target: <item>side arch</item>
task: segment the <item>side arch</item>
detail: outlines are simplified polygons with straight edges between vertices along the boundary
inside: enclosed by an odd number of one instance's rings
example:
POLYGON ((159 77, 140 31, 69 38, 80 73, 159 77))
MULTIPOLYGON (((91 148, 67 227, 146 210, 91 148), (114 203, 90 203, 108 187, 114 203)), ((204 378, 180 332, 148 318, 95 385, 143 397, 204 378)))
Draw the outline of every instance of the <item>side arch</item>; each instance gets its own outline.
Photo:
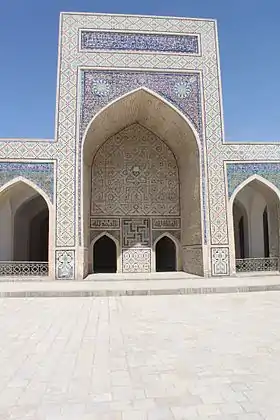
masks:
POLYGON ((280 202, 280 192, 278 188, 272 183, 268 180, 261 176, 257 174, 254 174, 249 177, 236 187, 236 188, 231 196, 229 201, 231 205, 231 207, 233 203, 235 198, 240 191, 247 185, 254 181, 257 181, 263 184, 274 192, 278 197, 278 198, 280 202))
MULTIPOLYGON (((23 198, 18 203, 15 209, 15 213, 13 217, 15 217, 20 207, 32 201, 36 196, 41 197, 45 204, 48 211, 48 223, 49 227, 48 240, 48 267, 49 277, 54 278, 55 268, 54 266, 55 262, 55 258, 54 254, 55 250, 55 211, 54 206, 49 197, 41 188, 32 181, 23 176, 19 176, 10 180, 0 187, 0 203, 2 206, 6 199, 10 200, 13 196, 13 188, 20 187, 21 183, 27 190, 25 191, 33 191, 35 195, 27 195, 26 199, 24 199, 24 190, 23 193, 23 198), (10 194, 10 198, 7 197, 7 194, 10 194)), ((12 248, 15 247, 13 243, 12 248)))
POLYGON ((0 187, 0 195, 4 192, 8 190, 19 183, 21 183, 25 184, 30 187, 35 191, 41 196, 43 197, 46 202, 47 205, 50 212, 53 208, 53 205, 50 199, 46 193, 38 186, 32 181, 27 179, 27 178, 20 176, 19 176, 7 182, 0 187))
MULTIPOLYGON (((229 243, 231 251, 231 273, 236 274, 236 256, 235 241, 234 214, 233 210, 235 201, 240 203, 241 196, 246 205, 246 210, 248 217, 248 242, 249 256, 244 259, 253 260, 252 264, 257 264, 257 259, 261 260, 265 257, 261 247, 263 240, 263 221, 258 220, 257 224, 256 219, 268 205, 270 218, 271 246, 270 259, 276 259, 279 255, 279 218, 279 214, 280 193, 279 189, 271 182, 258 174, 255 174, 250 176, 237 186, 228 201, 229 235, 229 243), (244 196, 246 187, 252 187, 248 191, 244 196), (254 229, 256 225, 259 229, 254 229)), ((276 263, 271 260, 273 268, 276 263)), ((270 263, 266 266, 270 267, 270 263)), ((245 266, 242 261, 242 266, 245 266)))
POLYGON ((93 260, 94 246, 96 242, 100 239, 105 236, 112 240, 115 244, 116 245, 117 261, 117 272, 118 274, 121 270, 121 259, 120 244, 118 240, 108 232, 106 231, 99 233, 91 242, 90 245, 89 265, 89 272, 93 272, 93 260))

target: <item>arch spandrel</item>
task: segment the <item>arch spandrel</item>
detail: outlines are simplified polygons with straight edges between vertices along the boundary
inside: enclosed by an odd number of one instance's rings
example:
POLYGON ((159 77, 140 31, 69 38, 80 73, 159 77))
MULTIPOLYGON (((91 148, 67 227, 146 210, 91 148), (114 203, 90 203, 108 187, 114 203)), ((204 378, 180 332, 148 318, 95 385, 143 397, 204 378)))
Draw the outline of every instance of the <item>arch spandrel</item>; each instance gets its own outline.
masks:
POLYGON ((190 153, 196 153, 200 154, 201 146, 199 135, 195 127, 188 117, 164 98, 154 92, 143 87, 127 93, 108 104, 93 116, 86 129, 82 142, 82 159, 87 165, 91 165, 92 157, 103 143, 110 137, 133 123, 139 123, 154 133, 166 142, 179 160, 181 155, 185 153, 185 149, 190 153))
MULTIPOLYGON (((159 96, 164 100, 172 104, 186 116, 192 123, 195 128, 199 131, 201 126, 200 91, 200 77, 199 73, 166 73, 149 71, 139 72, 131 70, 119 72, 115 70, 113 72, 105 71, 83 70, 82 94, 83 102, 82 101, 83 111, 81 115, 80 128, 81 134, 83 135, 90 121, 91 116, 96 115, 102 110, 122 98, 129 96, 131 92, 144 91, 153 92, 154 96, 159 96), (116 84, 116 76, 120 83, 116 84), (165 89, 168 82, 169 89, 165 89)), ((138 103, 134 96, 131 107, 132 108, 138 107, 138 103)))

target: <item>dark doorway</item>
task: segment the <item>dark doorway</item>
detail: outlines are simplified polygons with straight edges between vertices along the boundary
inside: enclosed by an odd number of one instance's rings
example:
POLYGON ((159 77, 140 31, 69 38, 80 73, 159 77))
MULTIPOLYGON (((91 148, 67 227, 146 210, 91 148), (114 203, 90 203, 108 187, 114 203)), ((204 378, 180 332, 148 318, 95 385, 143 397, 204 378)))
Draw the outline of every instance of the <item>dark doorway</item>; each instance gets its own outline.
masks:
POLYGON ((174 242, 169 238, 165 236, 164 236, 157 242, 156 247, 156 271, 159 272, 176 271, 176 248, 174 242))
POLYGON ((37 215, 33 218, 30 224, 29 237, 29 260, 33 261, 48 262, 48 249, 49 227, 49 218, 48 209, 42 211, 37 215))
POLYGON ((240 258, 243 259, 245 258, 245 249, 244 232, 244 219, 243 215, 240 219, 238 226, 239 228, 239 235, 240 253, 240 258))
POLYGON ((110 238, 105 235, 98 239, 94 245, 93 256, 93 273, 115 273, 117 270, 117 256, 116 245, 114 241, 110 238))
POLYGON ((267 258, 270 256, 269 247, 269 233, 268 218, 268 214, 267 207, 266 207, 263 213, 263 224, 264 242, 264 257, 267 258))

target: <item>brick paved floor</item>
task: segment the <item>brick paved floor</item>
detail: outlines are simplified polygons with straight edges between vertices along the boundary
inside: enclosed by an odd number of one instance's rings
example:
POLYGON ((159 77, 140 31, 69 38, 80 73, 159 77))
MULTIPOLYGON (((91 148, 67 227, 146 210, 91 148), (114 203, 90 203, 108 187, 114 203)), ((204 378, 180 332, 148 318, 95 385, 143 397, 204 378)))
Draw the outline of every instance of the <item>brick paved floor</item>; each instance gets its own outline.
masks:
POLYGON ((280 420, 280 292, 248 294, 128 297, 98 298, 64 298, 0 299, 0 419, 39 420, 206 420, 280 420))

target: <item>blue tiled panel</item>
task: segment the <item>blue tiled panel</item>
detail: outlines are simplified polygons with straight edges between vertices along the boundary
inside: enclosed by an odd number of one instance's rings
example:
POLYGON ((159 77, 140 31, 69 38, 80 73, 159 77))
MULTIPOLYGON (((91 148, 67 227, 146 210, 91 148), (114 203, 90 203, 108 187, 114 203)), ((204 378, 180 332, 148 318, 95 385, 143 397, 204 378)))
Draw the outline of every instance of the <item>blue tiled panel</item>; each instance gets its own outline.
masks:
POLYGON ((21 176, 31 181, 43 190, 48 196, 53 203, 54 187, 54 167, 53 163, 38 163, 16 162, 0 162, 0 187, 15 178, 21 176))
POLYGON ((201 132, 201 99, 199 81, 199 73, 182 73, 129 71, 101 70, 84 70, 82 73, 82 98, 81 121, 81 128, 80 132, 82 136, 88 124, 94 115, 111 101, 122 96, 127 93, 141 87, 145 87, 157 93, 181 110, 190 120, 198 131, 201 132))
POLYGON ((96 31, 81 31, 81 50, 104 50, 127 51, 160 52, 194 54, 198 54, 199 50, 199 43, 197 35, 176 35, 131 33, 96 31))
POLYGON ((244 181, 251 176, 255 174, 260 176, 271 182, 273 184, 280 189, 280 163, 227 163, 228 194, 230 198, 236 188, 244 181))

